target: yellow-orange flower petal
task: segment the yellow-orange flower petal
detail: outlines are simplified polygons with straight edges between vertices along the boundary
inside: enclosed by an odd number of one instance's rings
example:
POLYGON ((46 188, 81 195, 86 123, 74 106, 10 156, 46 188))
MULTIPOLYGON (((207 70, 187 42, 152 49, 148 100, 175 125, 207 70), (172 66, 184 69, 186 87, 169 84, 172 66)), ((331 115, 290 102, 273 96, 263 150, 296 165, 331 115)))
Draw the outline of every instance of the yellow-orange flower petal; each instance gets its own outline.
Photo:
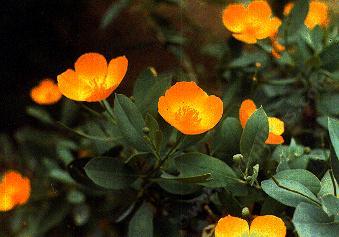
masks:
POLYGON ((234 217, 233 217, 229 215, 225 217, 220 219, 217 224, 215 228, 215 237, 236 237, 249 236, 249 227, 247 221, 240 218, 234 217))
POLYGON ((60 92, 58 87, 54 82, 53 80, 49 79, 44 79, 35 87, 31 89, 30 95, 33 101, 41 105, 49 105, 57 103, 61 98, 62 96, 61 92, 60 92))
POLYGON ((281 25, 281 21, 276 17, 272 17, 272 12, 270 7, 266 1, 257 0, 252 2, 246 7, 241 4, 231 4, 227 6, 223 12, 223 22, 226 28, 232 32, 233 32, 233 37, 237 39, 246 43, 251 44, 256 43, 258 39, 263 39, 275 34, 278 30, 279 26, 281 25))
POLYGON ((284 122, 281 120, 275 117, 270 117, 268 118, 269 126, 269 132, 274 134, 276 135, 280 135, 284 133, 284 122))
POLYGON ((230 4, 224 11, 222 16, 223 22, 226 28, 235 33, 243 31, 243 30, 245 26, 244 21, 238 20, 245 17, 246 13, 246 11, 243 5, 241 4, 230 4))
POLYGON ((5 188, 0 187, 0 212, 5 212, 10 210, 14 208, 15 204, 15 202, 13 201, 11 196, 10 195, 6 195, 2 194, 7 192, 3 189, 5 188))
POLYGON ((108 66, 106 59, 101 54, 95 53, 86 53, 79 57, 75 64, 75 70, 69 69, 58 76, 58 85, 61 93, 72 100, 92 102, 104 100, 116 89, 124 77, 126 73, 128 65, 128 60, 124 55, 111 60, 108 66))
POLYGON ((284 138, 280 135, 276 135, 273 133, 269 133, 269 135, 265 142, 265 144, 278 145, 284 143, 284 138))
POLYGON ((304 23, 309 29, 313 29, 316 25, 319 25, 325 27, 328 25, 329 21, 328 9, 328 5, 326 3, 319 1, 311 1, 310 4, 309 11, 304 23))
POLYGON ((7 171, 4 175, 1 181, 0 186, 0 211, 7 211, 13 208, 17 205, 21 205, 27 202, 30 196, 31 188, 30 181, 28 178, 24 177, 19 173, 15 171, 7 171))
POLYGON ((282 219, 272 215, 268 215, 264 216, 259 216, 254 219, 251 224, 250 229, 250 236, 257 237, 285 237, 286 235, 286 227, 282 219))
POLYGON ((246 33, 236 34, 232 34, 232 36, 238 40, 249 44, 253 44, 257 42, 257 41, 256 37, 252 34, 249 34, 247 31, 246 33))
POLYGON ((269 4, 265 1, 255 0, 257 1, 252 1, 248 6, 247 8, 248 12, 248 16, 250 19, 250 20, 254 21, 255 24, 259 24, 261 22, 260 20, 264 21, 270 18, 272 14, 271 8, 270 8, 269 4))
POLYGON ((213 96, 209 96, 194 82, 178 82, 167 90, 164 96, 160 96, 158 103, 158 113, 170 124, 184 134, 190 135, 201 134, 213 128, 218 123, 222 116, 223 112, 223 104, 220 98, 213 96))
POLYGON ((241 126, 244 128, 250 116, 254 113, 257 108, 253 100, 247 99, 248 100, 244 100, 241 105, 239 111, 239 119, 241 123, 241 126))
MULTIPOLYGON (((309 10, 304 22, 304 23, 309 29, 313 29, 316 25, 321 25, 319 26, 326 27, 329 23, 329 8, 327 4, 327 3, 320 1, 311 1, 309 6, 309 10)), ((293 8, 294 4, 290 2, 291 3, 286 4, 284 8, 284 15, 287 16, 293 8)))
POLYGON ((284 6, 283 14, 286 16, 290 13, 294 5, 294 3, 290 2, 288 3, 284 6))

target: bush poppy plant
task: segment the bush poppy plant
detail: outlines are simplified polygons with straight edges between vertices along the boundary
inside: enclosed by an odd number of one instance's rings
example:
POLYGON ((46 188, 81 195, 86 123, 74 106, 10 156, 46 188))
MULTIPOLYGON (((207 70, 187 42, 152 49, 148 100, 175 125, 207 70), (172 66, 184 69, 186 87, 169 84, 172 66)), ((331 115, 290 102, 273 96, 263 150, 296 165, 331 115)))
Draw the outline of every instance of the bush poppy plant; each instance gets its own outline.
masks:
POLYGON ((220 98, 213 95, 209 96, 194 82, 178 82, 166 91, 165 95, 160 97, 158 103, 158 110, 161 116, 170 124, 184 134, 190 135, 201 134, 213 128, 218 123, 222 116, 223 112, 223 104, 220 98))
POLYGON ((124 55, 113 59, 107 64, 105 57, 97 53, 86 53, 79 57, 75 63, 75 70, 72 69, 68 69, 57 77, 59 88, 62 94, 70 99, 78 101, 97 102, 106 99, 118 86, 124 77, 126 73, 128 65, 128 60, 124 55))

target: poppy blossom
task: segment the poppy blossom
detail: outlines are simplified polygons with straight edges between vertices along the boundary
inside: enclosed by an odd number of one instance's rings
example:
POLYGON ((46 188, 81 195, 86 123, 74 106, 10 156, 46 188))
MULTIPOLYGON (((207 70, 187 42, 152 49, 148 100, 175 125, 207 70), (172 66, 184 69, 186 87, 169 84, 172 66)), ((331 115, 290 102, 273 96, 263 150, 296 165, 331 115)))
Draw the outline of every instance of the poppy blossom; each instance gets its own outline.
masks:
POLYGON ((271 36, 275 34, 281 24, 281 20, 277 17, 273 17, 271 9, 269 5, 266 1, 261 1, 257 0, 253 1, 246 6, 240 3, 232 4, 228 5, 223 12, 223 23, 227 29, 233 32, 232 36, 240 41, 250 44, 253 44, 260 40, 271 36))
POLYGON ((49 79, 44 79, 36 86, 31 89, 30 95, 33 101, 41 105, 49 105, 57 103, 61 98, 62 96, 61 92, 59 90, 57 85, 53 80, 49 79))
MULTIPOLYGON (((283 137, 281 136, 284 132, 284 122, 277 118, 273 117, 268 117, 269 129, 269 134, 267 140, 264 142, 267 144, 282 144, 284 141, 283 137)), ((257 108, 255 104, 252 100, 248 99, 243 101, 240 107, 239 112, 239 118, 241 125, 243 128, 245 127, 247 122, 250 117, 255 111, 257 108)))
POLYGON ((0 211, 8 211, 14 208, 15 206, 25 204, 28 200, 30 196, 31 188, 30 180, 22 175, 16 171, 7 171, 3 176, 3 177, 0 183, 0 211))
POLYGON ((253 220, 250 226, 250 228, 246 220, 228 215, 228 216, 220 219, 217 224, 215 230, 215 237, 239 237, 243 236, 278 237, 286 237, 286 227, 282 219, 272 215, 258 216, 253 220))
MULTIPOLYGON (((329 23, 329 10, 328 6, 325 2, 317 1, 311 1, 309 6, 309 10, 307 15, 304 21, 304 23, 309 29, 313 29, 316 25, 321 25, 319 26, 326 27, 329 23)), ((285 5, 284 10, 284 15, 287 16, 295 5, 291 2, 285 5)))
POLYGON ((75 70, 71 69, 68 69, 57 77, 59 89, 63 95, 70 99, 77 101, 97 102, 105 99, 117 88, 127 72, 128 62, 127 58, 124 55, 113 59, 107 64, 105 57, 97 53, 86 53, 79 57, 75 63, 75 70))
POLYGON ((160 96, 158 103, 158 110, 160 115, 170 124, 184 134, 190 135, 201 134, 213 128, 218 123, 222 116, 223 112, 223 103, 221 99, 213 95, 210 96, 198 86, 197 86, 195 82, 178 82, 167 90, 164 96, 160 96))

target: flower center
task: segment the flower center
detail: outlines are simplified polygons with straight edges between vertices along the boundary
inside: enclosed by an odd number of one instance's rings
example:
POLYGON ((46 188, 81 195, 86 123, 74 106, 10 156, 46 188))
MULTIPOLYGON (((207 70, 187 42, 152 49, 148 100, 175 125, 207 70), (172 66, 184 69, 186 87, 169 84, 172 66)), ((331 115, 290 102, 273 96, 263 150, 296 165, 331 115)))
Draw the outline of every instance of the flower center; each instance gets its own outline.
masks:
POLYGON ((178 123, 185 127, 194 127, 200 124, 201 119, 199 117, 199 113, 197 110, 186 105, 179 108, 179 109, 175 114, 175 118, 178 123))

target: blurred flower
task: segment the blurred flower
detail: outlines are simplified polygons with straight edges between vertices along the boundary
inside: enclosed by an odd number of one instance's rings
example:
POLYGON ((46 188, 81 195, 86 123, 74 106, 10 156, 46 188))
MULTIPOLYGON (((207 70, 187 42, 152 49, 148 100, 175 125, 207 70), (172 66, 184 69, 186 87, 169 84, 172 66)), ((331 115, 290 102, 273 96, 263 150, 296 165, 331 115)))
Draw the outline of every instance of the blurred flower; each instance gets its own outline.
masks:
MULTIPOLYGON (((268 117, 269 129, 269 134, 267 140, 264 142, 267 144, 282 144, 284 141, 283 137, 281 136, 284 132, 284 122, 277 118, 273 117, 268 117)), ((248 99, 243 101, 240 107, 239 112, 239 118, 241 125, 243 128, 245 127, 247 122, 250 117, 255 111, 257 108, 255 104, 252 100, 248 99)))
POLYGON ((50 79, 45 79, 41 81, 40 82, 40 83, 32 89, 30 93, 32 100, 38 104, 43 105, 49 105, 57 103, 60 99, 61 99, 62 95, 54 81, 50 79))
MULTIPOLYGON (((326 27, 329 23, 329 15, 328 10, 329 12, 328 6, 325 2, 317 1, 311 1, 309 6, 309 10, 304 22, 304 23, 309 29, 313 29, 316 25, 321 25, 319 26, 326 27)), ((294 4, 290 2, 285 5, 284 10, 284 15, 287 16, 293 8, 294 4)))
POLYGON ((249 226, 246 220, 228 215, 228 216, 220 219, 217 224, 215 230, 215 237, 234 237, 247 236, 270 237, 286 237, 286 227, 282 219, 272 215, 258 216, 253 220, 250 227, 249 226))
POLYGON ((257 42, 257 40, 263 39, 273 35, 277 32, 279 27, 281 24, 281 20, 276 17, 272 17, 272 13, 271 9, 269 5, 266 1, 253 1, 246 6, 242 4, 229 4, 223 12, 223 23, 227 29, 233 32, 233 37, 248 44, 252 44, 257 42))
POLYGON ((118 86, 124 77, 126 73, 128 65, 128 60, 124 55, 113 59, 107 64, 105 57, 97 53, 86 53, 79 57, 75 63, 75 70, 68 69, 63 73, 58 76, 58 85, 62 94, 72 100, 92 102, 100 101, 106 99, 118 86))
POLYGON ((280 52, 284 51, 285 50, 285 46, 280 43, 279 42, 276 35, 271 37, 272 45, 272 50, 271 52, 273 57, 277 58, 277 59, 281 58, 280 52))
POLYGON ((158 110, 161 116, 170 124, 184 134, 193 135, 203 133, 213 128, 218 123, 222 116, 223 112, 223 103, 220 98, 213 95, 209 96, 194 82, 178 82, 167 90, 164 96, 160 96, 158 103, 158 110))
POLYGON ((20 205, 25 204, 28 200, 30 196, 31 186, 30 181, 28 178, 24 177, 19 173, 16 171, 7 171, 3 176, 3 177, 0 184, 0 211, 8 211, 14 208, 16 205, 20 205))

